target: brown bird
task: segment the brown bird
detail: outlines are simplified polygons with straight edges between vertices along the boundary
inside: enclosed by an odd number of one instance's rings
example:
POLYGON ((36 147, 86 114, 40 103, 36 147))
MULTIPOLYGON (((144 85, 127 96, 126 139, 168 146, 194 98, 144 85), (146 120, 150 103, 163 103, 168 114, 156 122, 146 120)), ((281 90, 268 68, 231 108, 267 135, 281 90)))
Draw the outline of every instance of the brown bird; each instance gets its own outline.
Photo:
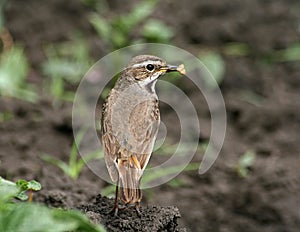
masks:
POLYGON ((120 74, 119 78, 103 104, 101 126, 102 142, 104 150, 106 166, 112 181, 116 183, 115 203, 113 210, 116 216, 119 208, 118 197, 124 205, 135 205, 137 213, 140 215, 139 209, 142 196, 140 185, 142 175, 150 158, 156 138, 160 121, 160 114, 158 104, 158 98, 155 91, 155 85, 159 77, 168 72, 175 71, 185 74, 184 65, 177 66, 169 65, 159 57, 148 55, 141 55, 133 58, 128 65, 120 74), (120 186, 120 193, 118 188, 120 186))

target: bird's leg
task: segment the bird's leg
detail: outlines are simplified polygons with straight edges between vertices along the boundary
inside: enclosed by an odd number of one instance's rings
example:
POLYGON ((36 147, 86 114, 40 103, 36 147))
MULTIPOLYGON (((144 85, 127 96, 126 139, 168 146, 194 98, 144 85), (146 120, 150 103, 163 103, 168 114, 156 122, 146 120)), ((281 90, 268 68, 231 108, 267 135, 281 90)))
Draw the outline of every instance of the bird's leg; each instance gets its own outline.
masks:
POLYGON ((115 216, 117 216, 119 207, 118 206, 118 192, 119 178, 116 184, 115 196, 114 205, 113 209, 109 212, 111 213, 114 213, 115 216))
POLYGON ((138 183, 137 196, 137 200, 135 204, 135 207, 138 217, 141 217, 140 207, 140 203, 142 198, 142 192, 139 186, 140 186, 140 179, 138 183))
POLYGON ((119 184, 119 178, 116 184, 115 198, 114 203, 113 209, 109 212, 112 214, 113 212, 114 216, 118 216, 118 211, 121 210, 125 208, 125 206, 119 206, 118 202, 118 198, 119 184))
POLYGON ((136 202, 135 207, 138 217, 141 217, 142 213, 141 215, 140 208, 140 202, 136 202))

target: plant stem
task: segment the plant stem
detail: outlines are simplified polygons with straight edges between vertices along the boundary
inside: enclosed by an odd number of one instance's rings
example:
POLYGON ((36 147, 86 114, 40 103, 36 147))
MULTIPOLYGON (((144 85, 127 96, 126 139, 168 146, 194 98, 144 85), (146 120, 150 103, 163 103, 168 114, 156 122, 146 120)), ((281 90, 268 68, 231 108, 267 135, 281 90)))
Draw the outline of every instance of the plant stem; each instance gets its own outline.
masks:
POLYGON ((32 202, 33 194, 32 189, 29 190, 28 202, 32 202))

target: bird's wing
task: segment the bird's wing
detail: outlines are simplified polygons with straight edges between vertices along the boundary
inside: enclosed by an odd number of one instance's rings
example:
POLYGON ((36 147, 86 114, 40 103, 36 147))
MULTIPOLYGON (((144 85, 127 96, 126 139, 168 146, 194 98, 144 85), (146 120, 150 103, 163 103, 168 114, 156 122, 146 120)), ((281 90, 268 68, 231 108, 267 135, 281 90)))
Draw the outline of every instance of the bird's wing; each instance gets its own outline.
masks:
MULTIPOLYGON (((102 145, 103 143, 105 161, 111 178, 115 183, 118 179, 120 175, 124 175, 120 169, 119 159, 122 159, 129 165, 128 168, 132 168, 136 170, 137 180, 140 178, 150 158, 156 137, 158 130, 160 119, 157 100, 152 99, 144 101, 136 105, 130 112, 128 120, 124 118, 120 118, 123 116, 119 111, 119 115, 114 117, 121 119, 117 123, 117 127, 122 128, 122 130, 113 132, 112 127, 112 115, 111 108, 104 106, 102 117, 102 145), (122 126, 120 125, 125 123, 129 125, 122 126), (115 133, 118 132, 118 135, 115 133)), ((110 97, 113 98, 115 94, 111 94, 110 97)))
POLYGON ((110 176, 113 182, 117 182, 118 178, 117 162, 117 158, 118 150, 120 146, 115 136, 113 135, 111 125, 111 121, 109 117, 107 103, 108 105, 108 99, 107 99, 103 106, 101 122, 101 133, 102 137, 101 137, 106 165, 110 176))
POLYGON ((119 146, 117 140, 116 142, 116 138, 110 133, 104 133, 106 134, 102 135, 102 142, 104 150, 104 155, 107 168, 110 176, 113 182, 117 182, 118 178, 117 161, 117 150, 119 146))
POLYGON ((159 124, 159 118, 158 101, 148 100, 136 105, 130 112, 128 123, 128 129, 122 137, 126 137, 126 142, 124 143, 119 151, 122 158, 118 162, 118 168, 120 180, 120 199, 126 203, 133 203, 141 200, 140 182, 141 177, 145 169, 150 158, 157 133, 159 124))
POLYGON ((128 143, 131 148, 132 152, 131 158, 135 168, 140 169, 142 174, 150 158, 153 148, 154 144, 157 134, 160 121, 160 118, 158 106, 158 100, 146 100, 136 105, 132 111, 129 118, 129 130, 131 135, 131 139, 128 139, 128 143))

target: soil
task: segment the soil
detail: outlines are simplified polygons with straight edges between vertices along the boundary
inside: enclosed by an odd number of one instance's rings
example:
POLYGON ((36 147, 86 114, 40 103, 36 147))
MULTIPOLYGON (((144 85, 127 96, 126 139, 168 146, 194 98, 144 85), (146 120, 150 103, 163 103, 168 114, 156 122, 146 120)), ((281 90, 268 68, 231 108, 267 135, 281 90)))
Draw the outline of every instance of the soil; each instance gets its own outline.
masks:
POLYGON ((119 211, 117 216, 112 216, 112 212, 111 205, 113 205, 114 200, 98 195, 93 203, 93 204, 83 206, 79 208, 79 209, 87 214, 91 218, 94 223, 100 223, 106 227, 110 231, 145 231, 149 232, 156 231, 187 231, 184 229, 178 227, 177 219, 181 217, 178 208, 173 206, 167 207, 154 206, 140 207, 141 214, 137 215, 135 208, 127 208, 119 211))
MULTIPOLYGON (((283 49, 300 40, 300 5, 298 0, 283 0, 269 1, 251 0, 245 1, 231 0, 199 1, 163 1, 153 14, 176 29, 174 44, 196 55, 203 48, 207 47, 222 50, 223 45, 232 42, 245 42, 251 47, 252 53, 246 56, 231 56, 224 53, 223 57, 226 63, 226 72, 221 88, 225 100, 227 112, 227 130, 225 142, 221 153, 213 167, 204 176, 195 171, 181 173, 177 178, 184 184, 177 187, 166 184, 152 189, 150 194, 145 194, 142 204, 142 211, 146 215, 154 215, 153 231, 174 231, 179 217, 178 223, 189 231, 250 231, 291 232, 300 230, 300 174, 299 170, 300 152, 300 62, 267 63, 258 58, 278 49, 283 49), (246 178, 238 177, 235 167, 241 156, 248 150, 256 151, 256 159, 246 178), (259 103, 249 101, 245 93, 253 93, 260 98, 259 103)), ((108 185, 92 173, 88 168, 84 168, 78 180, 71 180, 55 167, 42 161, 40 157, 44 152, 67 162, 73 138, 71 122, 72 105, 67 103, 55 108, 47 95, 42 93, 39 103, 33 104, 14 99, 0 98, 0 112, 12 112, 13 119, 0 123, 0 176, 13 180, 22 179, 37 179, 43 185, 43 190, 36 194, 34 200, 53 207, 78 208, 85 212, 93 221, 104 223, 111 232, 122 225, 123 231, 128 231, 135 225, 136 230, 151 219, 146 217, 138 224, 132 210, 122 211, 119 219, 106 218, 102 215, 112 204, 111 200, 97 196, 102 188, 108 185), (129 223, 127 218, 134 218, 129 223)), ((24 1, 10 0, 5 12, 6 24, 16 43, 22 43, 30 59, 32 69, 27 79, 41 89, 44 77, 39 69, 45 58, 43 46, 50 43, 67 40, 72 32, 79 30, 86 35, 93 48, 94 57, 100 58, 103 53, 100 49, 101 45, 88 22, 89 9, 78 0, 49 0, 42 3, 32 0, 24 1)), ((210 118, 208 109, 198 93, 190 93, 194 102, 203 102, 204 104, 196 104, 203 129, 200 140, 208 139, 210 118)), ((125 7, 122 0, 109 1, 112 12, 124 12, 136 1, 129 1, 125 7)), ((172 120, 162 107, 161 114, 172 120)), ((201 157, 198 153, 194 160, 199 161, 201 157)), ((185 88, 194 89, 185 82, 185 88)))

